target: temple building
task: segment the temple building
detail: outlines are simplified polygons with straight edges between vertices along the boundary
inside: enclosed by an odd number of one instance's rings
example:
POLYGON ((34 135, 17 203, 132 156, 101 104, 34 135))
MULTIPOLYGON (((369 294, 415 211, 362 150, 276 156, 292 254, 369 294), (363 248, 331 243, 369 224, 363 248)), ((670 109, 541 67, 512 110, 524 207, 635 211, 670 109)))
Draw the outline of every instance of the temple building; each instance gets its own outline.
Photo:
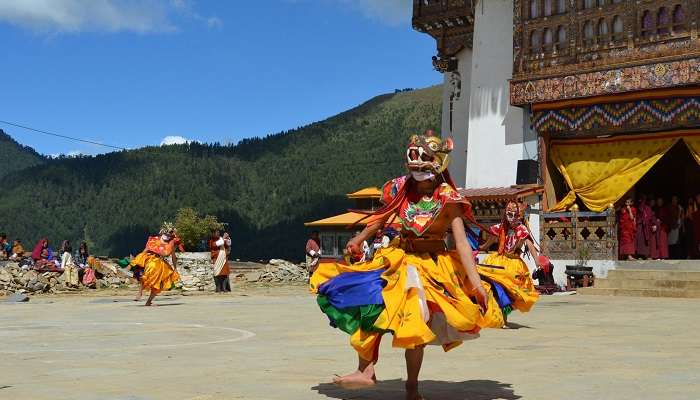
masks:
MULTIPOLYGON (((366 225, 362 223, 356 224, 358 220, 362 219, 365 215, 349 211, 348 212, 322 219, 305 223, 305 227, 319 231, 322 259, 337 259, 342 258, 344 249, 347 242, 351 239, 355 232, 363 229, 366 225)), ((358 210, 374 211, 380 207, 381 190, 376 187, 368 187, 346 195, 353 203, 353 209, 358 210)))
MULTIPOLYGON (((558 265, 574 264, 577 259, 588 258, 598 276, 604 276, 618 261, 617 226, 614 209, 629 196, 679 197, 684 201, 697 193, 700 174, 700 44, 697 27, 700 18, 700 0, 413 0, 413 28, 436 39, 436 54, 432 59, 433 67, 444 74, 442 133, 455 139, 451 173, 460 186, 483 193, 531 188, 528 212, 530 225, 544 252, 558 265)), ((562 284, 564 276, 561 268, 557 280, 562 284)), ((501 203, 495 202, 486 208, 497 209, 501 203)))

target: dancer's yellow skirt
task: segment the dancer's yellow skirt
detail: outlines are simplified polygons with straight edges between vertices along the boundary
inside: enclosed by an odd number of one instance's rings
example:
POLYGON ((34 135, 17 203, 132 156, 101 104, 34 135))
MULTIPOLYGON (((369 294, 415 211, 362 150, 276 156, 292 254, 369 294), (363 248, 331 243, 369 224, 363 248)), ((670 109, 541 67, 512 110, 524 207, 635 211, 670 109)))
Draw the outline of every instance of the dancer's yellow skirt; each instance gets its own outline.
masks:
POLYGON ((143 273, 141 277, 141 282, 144 288, 152 292, 159 293, 164 290, 170 290, 180 279, 179 273, 175 270, 164 260, 160 257, 150 252, 144 251, 136 256, 130 264, 140 267, 144 269, 143 273))
MULTIPOLYGON (((318 295, 317 300, 323 312, 328 316, 332 326, 337 327, 351 335, 351 344, 364 360, 377 360, 379 342, 383 333, 389 332, 393 333, 393 346, 410 349, 429 344, 439 344, 447 351, 461 344, 463 340, 476 338, 481 328, 502 327, 504 323, 502 312, 489 282, 483 279, 482 284, 489 294, 489 305, 487 310, 481 310, 473 296, 473 288, 469 283, 457 252, 425 253, 418 254, 408 253, 396 246, 378 250, 372 261, 348 265, 333 263, 321 263, 310 280, 310 290, 318 295)), ((507 277, 493 274, 493 282, 500 282, 507 277)))
POLYGON ((493 252, 486 257, 479 268, 479 272, 482 277, 497 282, 503 286, 506 291, 514 309, 523 312, 529 311, 538 299, 540 295, 535 288, 529 271, 525 263, 519 255, 503 255, 493 252), (488 266, 496 266, 502 268, 494 268, 488 266))

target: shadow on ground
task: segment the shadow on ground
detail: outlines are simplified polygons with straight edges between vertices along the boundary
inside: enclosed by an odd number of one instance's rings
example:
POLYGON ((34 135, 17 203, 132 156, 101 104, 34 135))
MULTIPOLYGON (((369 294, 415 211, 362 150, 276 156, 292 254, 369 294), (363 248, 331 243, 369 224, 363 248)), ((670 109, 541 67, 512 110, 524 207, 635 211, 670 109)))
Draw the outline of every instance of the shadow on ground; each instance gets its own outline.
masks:
MULTIPOLYGON (((429 400, 516 400, 522 397, 515 394, 510 384, 487 380, 473 380, 461 382, 452 382, 428 380, 420 380, 420 390, 422 395, 429 400)), ((324 383, 311 388, 321 394, 334 399, 351 400, 404 400, 404 380, 397 379, 378 382, 375 387, 357 390, 347 390, 330 383, 324 383)))

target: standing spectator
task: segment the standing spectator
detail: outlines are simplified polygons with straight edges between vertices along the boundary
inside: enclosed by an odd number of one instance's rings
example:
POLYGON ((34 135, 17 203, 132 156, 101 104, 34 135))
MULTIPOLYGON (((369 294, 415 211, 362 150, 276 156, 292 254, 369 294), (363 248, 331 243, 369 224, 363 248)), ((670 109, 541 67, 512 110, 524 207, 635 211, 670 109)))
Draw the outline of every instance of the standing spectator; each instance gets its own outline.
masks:
POLYGON ((78 269, 78 278, 81 283, 85 273, 86 269, 90 268, 88 260, 89 258, 89 253, 87 244, 84 240, 80 245, 73 258, 73 263, 78 269))
POLYGON ((671 259, 682 259, 682 250, 681 231, 683 227, 683 223, 684 217, 683 218, 684 211, 679 202, 678 196, 673 195, 671 199, 671 203, 668 205, 669 221, 668 246, 669 244, 669 255, 671 259))
POLYGON ((693 258, 696 259, 700 258, 700 193, 695 196, 695 203, 696 207, 694 212, 692 216, 692 226, 693 238, 691 246, 692 250, 693 258))
POLYGON ((305 248, 306 258, 306 264, 308 270, 311 276, 319 265, 321 253, 319 231, 313 231, 309 239, 306 244, 305 248))
POLYGON ((656 259, 668 259, 669 255, 668 240, 668 234, 671 221, 670 211, 668 207, 665 206, 663 198, 659 197, 656 201, 655 206, 655 223, 652 228, 653 232, 651 243, 651 258, 656 259))
POLYGON ((627 198, 623 207, 618 210, 619 242, 619 249, 620 259, 635 260, 634 255, 637 253, 635 243, 636 245, 637 215, 637 211, 633 204, 633 200, 631 198, 627 198))
POLYGON ((694 234, 693 221, 693 217, 698 208, 694 198, 690 196, 687 201, 684 216, 683 244, 685 252, 686 258, 691 259, 695 257, 694 245, 693 245, 695 238, 694 234))
POLYGON ((68 240, 63 240, 60 251, 61 259, 61 268, 63 271, 65 285, 68 287, 72 287, 77 288, 79 285, 78 271, 73 263, 72 256, 72 248, 68 240))
POLYGON ((229 278, 230 270, 228 262, 228 256, 230 252, 231 240, 228 233, 224 233, 222 238, 218 230, 214 230, 208 242, 208 245, 210 250, 212 263, 214 264, 214 270, 215 290, 217 293, 230 292, 231 290, 229 278))
POLYGON ((646 196, 641 194, 639 201, 637 212, 636 225, 637 223, 636 236, 636 254, 645 259, 650 257, 651 253, 650 248, 650 244, 652 236, 652 228, 655 218, 652 210, 647 203, 646 196))

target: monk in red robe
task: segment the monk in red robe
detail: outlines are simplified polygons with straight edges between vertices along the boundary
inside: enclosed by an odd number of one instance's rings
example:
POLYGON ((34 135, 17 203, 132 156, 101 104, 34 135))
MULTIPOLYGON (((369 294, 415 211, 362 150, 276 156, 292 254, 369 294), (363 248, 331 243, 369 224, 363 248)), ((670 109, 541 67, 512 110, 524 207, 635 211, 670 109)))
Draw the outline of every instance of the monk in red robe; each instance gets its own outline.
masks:
POLYGON ((651 243, 651 259, 669 259, 668 234, 670 229, 671 219, 671 214, 669 208, 664 205, 664 200, 659 197, 656 202, 656 206, 654 212, 656 216, 651 243))
POLYGON ((635 260, 634 256, 636 252, 637 211, 633 204, 632 198, 625 199, 625 205, 618 211, 619 241, 619 249, 620 259, 635 260))

